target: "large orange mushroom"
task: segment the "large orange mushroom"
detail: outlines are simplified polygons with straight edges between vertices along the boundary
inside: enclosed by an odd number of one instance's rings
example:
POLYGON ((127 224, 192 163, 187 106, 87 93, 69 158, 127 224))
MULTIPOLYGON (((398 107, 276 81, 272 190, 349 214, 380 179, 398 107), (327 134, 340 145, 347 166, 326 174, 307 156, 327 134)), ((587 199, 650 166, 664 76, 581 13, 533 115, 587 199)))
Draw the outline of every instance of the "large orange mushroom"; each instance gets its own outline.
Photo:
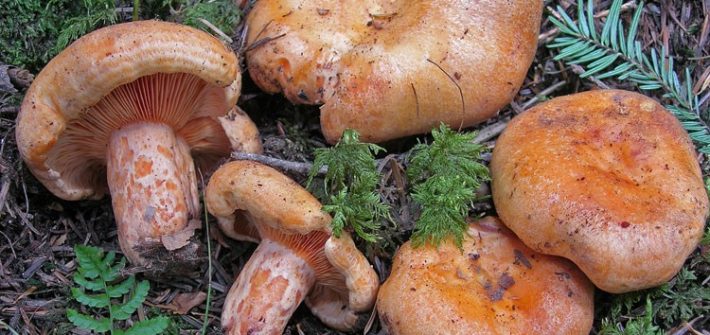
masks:
POLYGON ((372 308, 379 286, 378 277, 363 254, 356 248, 350 236, 344 231, 340 237, 332 236, 330 231, 331 217, 321 210, 320 202, 294 181, 270 167, 252 161, 235 161, 223 165, 212 176, 206 190, 205 201, 209 212, 216 217, 222 230, 229 236, 240 240, 259 241, 259 245, 242 269, 227 296, 222 314, 222 326, 225 334, 281 334, 294 311, 303 301, 322 322, 335 329, 347 331, 356 326, 358 314, 372 308))
POLYGON ((194 28, 156 21, 142 21, 111 26, 92 32, 72 44, 46 65, 27 92, 18 117, 16 135, 20 153, 32 173, 55 195, 65 200, 96 199, 110 191, 121 247, 131 262, 150 267, 152 261, 143 256, 148 250, 176 250, 187 246, 195 228, 199 226, 199 204, 193 155, 204 167, 229 154, 234 149, 259 153, 261 146, 257 129, 248 117, 235 106, 242 85, 236 54, 215 38, 194 28))
POLYGON ((652 99, 636 93, 617 90, 599 90, 556 98, 531 109, 513 119, 496 143, 491 163, 493 201, 501 219, 529 246, 538 252, 566 257, 576 263, 599 288, 614 293, 621 293, 660 285, 676 274, 700 240, 708 213, 708 199, 694 148, 687 133, 673 115, 652 99))
POLYGON ((321 104, 321 126, 326 139, 332 143, 338 140, 344 130, 350 128, 358 131, 364 141, 378 142, 414 134, 426 133, 442 121, 455 128, 470 126, 492 117, 515 96, 534 57, 542 12, 542 0, 491 1, 355 0, 284 1, 258 1, 247 17, 248 37, 246 56, 250 75, 261 88, 270 93, 282 92, 294 103, 321 104))
POLYGON ((587 335, 591 330, 594 316, 593 299, 593 287, 589 281, 574 264, 562 258, 544 255, 533 251, 526 246, 498 220, 492 217, 487 217, 469 224, 460 250, 452 240, 445 241, 439 248, 429 244, 416 248, 408 241, 397 252, 393 261, 392 273, 379 290, 377 308, 384 327, 393 335, 440 334, 482 335, 493 334, 534 334, 587 335))

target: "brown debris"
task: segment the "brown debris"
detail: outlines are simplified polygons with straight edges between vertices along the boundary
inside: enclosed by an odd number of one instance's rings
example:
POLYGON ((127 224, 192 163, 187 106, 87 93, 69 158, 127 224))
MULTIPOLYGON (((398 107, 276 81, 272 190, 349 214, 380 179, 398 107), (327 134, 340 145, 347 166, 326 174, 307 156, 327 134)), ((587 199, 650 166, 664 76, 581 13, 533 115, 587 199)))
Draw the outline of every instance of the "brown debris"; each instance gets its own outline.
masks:
POLYGON ((532 268, 532 264, 530 262, 526 257, 523 252, 515 248, 514 252, 515 256, 515 260, 514 264, 518 265, 523 264, 526 268, 530 269, 532 268))
POLYGON ((172 311, 178 314, 183 315, 187 314, 190 310, 197 306, 201 305, 206 299, 207 295, 205 292, 199 291, 198 292, 182 293, 177 294, 173 300, 169 304, 165 305, 158 305, 158 307, 164 308, 172 311))

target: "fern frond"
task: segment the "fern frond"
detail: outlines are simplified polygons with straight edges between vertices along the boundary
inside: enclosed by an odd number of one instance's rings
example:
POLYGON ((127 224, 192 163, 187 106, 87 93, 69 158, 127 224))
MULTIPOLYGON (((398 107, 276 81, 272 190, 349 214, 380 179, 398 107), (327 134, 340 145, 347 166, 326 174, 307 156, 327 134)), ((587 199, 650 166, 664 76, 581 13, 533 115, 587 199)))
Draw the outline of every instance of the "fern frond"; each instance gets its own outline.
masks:
POLYGON ((108 295, 104 293, 100 294, 88 294, 81 290, 77 288, 72 288, 71 290, 73 298, 82 304, 91 307, 98 308, 109 307, 110 301, 108 295))
MULTIPOLYGON (((124 335, 137 335, 154 334, 158 334, 162 332, 167 329, 170 323, 170 319, 162 316, 151 319, 149 319, 135 323, 134 325, 124 332, 121 333, 124 335)), ((122 335, 120 334, 114 334, 117 335, 122 335)))
POLYGON ((118 284, 109 286, 106 291, 109 297, 114 298, 120 297, 128 293, 134 285, 135 281, 135 277, 131 276, 125 280, 118 284))
POLYGON ((96 319, 88 315, 83 314, 73 309, 69 308, 67 310, 67 316, 70 321, 76 326, 80 328, 101 333, 109 331, 112 327, 111 323, 109 319, 104 317, 96 319))
POLYGON ((108 317, 101 316, 97 318, 79 312, 71 308, 67 308, 67 318, 77 327, 88 330, 101 333, 109 331, 114 335, 129 334, 155 335, 167 328, 170 320, 164 317, 159 317, 139 322, 125 332, 114 328, 114 321, 125 320, 129 319, 145 300, 150 288, 148 281, 135 282, 135 276, 130 276, 120 282, 116 281, 125 265, 125 257, 116 262, 116 255, 113 251, 105 254, 100 248, 78 245, 74 247, 78 267, 74 277, 74 282, 79 286, 71 288, 73 298, 84 306, 95 309, 107 310, 99 313, 108 317), (112 297, 125 300, 122 304, 112 301, 112 297), (132 291, 131 296, 127 299, 123 298, 132 291), (86 290, 98 293, 89 294, 86 290))
POLYGON ((101 249, 88 246, 78 245, 74 248, 76 259, 79 265, 78 273, 83 277, 90 279, 97 278, 106 269, 103 265, 103 252, 101 249))
POLYGON ((149 283, 144 280, 138 283, 134 289, 132 295, 129 300, 122 304, 113 307, 112 310, 114 319, 121 320, 125 320, 129 318, 140 306, 146 298, 149 291, 150 287, 149 283))
POLYGON ((99 291, 104 289, 104 283, 102 279, 91 280, 87 279, 84 274, 80 273, 76 273, 78 274, 74 276, 74 282, 80 287, 86 290, 95 291, 99 291))
POLYGON ((686 68, 683 83, 674 68, 674 60, 663 47, 660 52, 654 48, 650 48, 650 56, 644 53, 640 42, 636 40, 640 21, 643 13, 644 3, 639 3, 627 28, 622 22, 621 17, 622 0, 614 0, 600 32, 594 23, 594 8, 593 1, 577 0, 577 21, 573 20, 560 5, 549 19, 561 32, 560 36, 554 39, 547 47, 561 49, 553 59, 582 66, 585 72, 579 76, 583 78, 594 77, 598 79, 616 78, 633 82, 640 91, 648 91, 663 90, 663 98, 669 98, 673 102, 666 106, 681 122, 701 152, 710 154, 710 124, 700 116, 708 113, 699 112, 698 98, 693 92, 690 70, 686 68))

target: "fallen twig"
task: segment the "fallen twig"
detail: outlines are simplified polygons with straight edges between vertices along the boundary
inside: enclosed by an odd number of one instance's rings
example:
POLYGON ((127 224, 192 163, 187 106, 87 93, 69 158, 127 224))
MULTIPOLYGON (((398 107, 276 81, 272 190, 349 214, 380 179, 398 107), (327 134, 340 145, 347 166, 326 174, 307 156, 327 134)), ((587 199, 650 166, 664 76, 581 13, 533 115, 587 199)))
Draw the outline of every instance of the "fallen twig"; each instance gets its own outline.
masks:
MULTIPOLYGON (((286 171, 307 175, 312 168, 313 164, 308 162, 297 162, 285 160, 259 154, 237 152, 233 152, 230 157, 235 160, 249 160, 261 163, 286 171)), ((327 172, 327 167, 325 166, 318 171, 318 174, 323 175, 327 172)))

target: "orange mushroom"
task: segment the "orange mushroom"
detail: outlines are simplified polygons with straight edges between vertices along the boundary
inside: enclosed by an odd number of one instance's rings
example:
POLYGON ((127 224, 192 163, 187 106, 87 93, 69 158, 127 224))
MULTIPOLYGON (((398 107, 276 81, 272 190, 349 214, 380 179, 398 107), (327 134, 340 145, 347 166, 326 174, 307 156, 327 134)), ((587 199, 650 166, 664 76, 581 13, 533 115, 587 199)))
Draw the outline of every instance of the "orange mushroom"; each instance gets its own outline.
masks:
POLYGON ((248 32, 246 56, 250 75, 261 88, 270 93, 282 92, 294 103, 321 104, 321 126, 326 139, 332 143, 338 140, 344 129, 356 129, 366 142, 378 142, 414 134, 426 133, 442 121, 455 128, 471 126, 493 116, 514 97, 523 81, 535 54, 542 10, 542 0, 486 1, 398 0, 338 1, 330 0, 308 1, 258 1, 247 17, 248 32))
POLYGON ((156 21, 142 21, 111 26, 93 32, 76 41, 46 65, 27 92, 18 117, 16 135, 20 153, 32 172, 52 193, 65 200, 96 199, 110 191, 118 228, 118 238, 123 251, 133 263, 148 266, 155 265, 143 255, 148 250, 175 250, 187 246, 199 220, 199 203, 193 157, 205 166, 229 154, 232 148, 250 152, 262 151, 256 126, 235 105, 242 84, 235 54, 211 35, 189 27, 156 21))
POLYGON ((617 90, 599 90, 556 98, 531 109, 513 119, 496 143, 491 163, 493 201, 501 219, 529 246, 538 252, 566 257, 576 263, 599 288, 615 294, 661 285, 675 275, 700 240, 708 213, 708 198, 693 146, 687 134, 677 119, 654 100, 639 94, 617 90))
POLYGON ((495 218, 488 217, 470 223, 460 250, 450 239, 437 248, 430 244, 414 249, 409 241, 401 246, 394 258, 392 273, 379 290, 377 308, 383 325, 391 335, 440 334, 482 335, 487 334, 590 334, 594 316, 593 299, 593 286, 575 265, 564 259, 540 254, 531 250, 495 218))
POLYGON ((217 218, 221 228, 227 235, 242 240, 261 242, 241 271, 227 296, 222 315, 222 326, 226 334, 281 334, 294 311, 304 300, 314 314, 328 326, 343 331, 352 330, 358 319, 357 313, 372 309, 378 289, 378 277, 363 255, 358 251, 349 235, 345 232, 339 237, 332 236, 330 230, 331 217, 321 210, 321 204, 309 193, 294 181, 270 167, 250 161, 234 161, 220 167, 212 176, 206 190, 205 201, 209 212, 217 218))

